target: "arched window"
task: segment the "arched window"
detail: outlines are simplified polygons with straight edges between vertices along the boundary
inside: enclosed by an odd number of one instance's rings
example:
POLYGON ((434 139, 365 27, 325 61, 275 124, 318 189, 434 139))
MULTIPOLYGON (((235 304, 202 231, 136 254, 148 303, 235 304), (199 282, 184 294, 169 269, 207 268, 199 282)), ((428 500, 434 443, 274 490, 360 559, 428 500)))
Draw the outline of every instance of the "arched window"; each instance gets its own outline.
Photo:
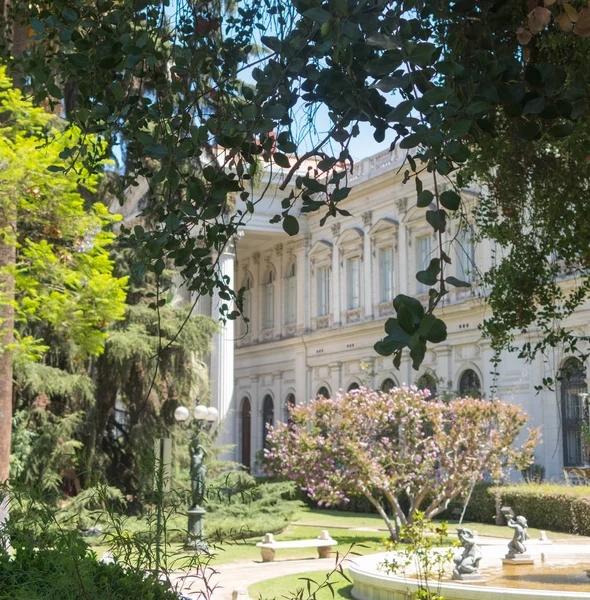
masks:
POLYGON ((242 286, 244 289, 242 310, 243 308, 243 318, 240 325, 240 332, 242 336, 246 335, 250 330, 251 326, 252 306, 252 278, 249 273, 244 280, 242 286))
POLYGON ((269 426, 274 426, 274 403, 272 398, 270 395, 266 395, 263 400, 263 411, 262 415, 263 419, 263 448, 267 447, 266 446, 266 438, 269 431, 269 426))
POLYGON ((569 358, 564 364, 561 370, 561 401, 564 455, 564 466, 578 466, 584 463, 586 458, 582 442, 581 427, 585 417, 586 408, 582 394, 587 393, 586 374, 584 366, 578 358, 569 358))
POLYGON ((269 266, 262 280, 262 325, 263 329, 270 329, 274 328, 274 294, 275 272, 273 266, 269 266))
POLYGON ((296 310, 297 304, 296 269, 296 265, 295 261, 292 261, 286 271, 284 285, 284 324, 291 324, 296 323, 297 317, 296 310))
MULTIPOLYGON (((435 375, 430 371, 425 371, 416 381, 416 387, 421 390, 428 390, 430 393, 429 399, 435 399, 437 395, 437 379, 435 375)), ((474 373, 477 379, 477 375, 472 371, 470 372, 474 373)), ((478 386, 479 384, 479 378, 478 380, 478 386)))
POLYGON ((284 408, 284 414, 283 418, 284 422, 289 423, 291 422, 291 411, 296 405, 296 400, 294 394, 288 394, 285 401, 284 408))
POLYGON ((241 401, 239 426, 240 426, 239 438, 240 442, 240 463, 249 471, 251 467, 251 405, 250 401, 246 396, 241 401))
POLYGON ((389 393, 393 388, 398 387, 395 381, 391 378, 387 378, 382 382, 381 387, 381 391, 385 393, 389 393))
POLYGON ((475 371, 471 369, 467 369, 461 376, 459 384, 459 391, 461 396, 467 396, 477 398, 481 397, 481 385, 479 377, 475 371))
POLYGON ((347 392, 351 392, 351 391, 360 389, 360 384, 354 381, 348 386, 347 391, 347 392))
POLYGON ((329 390, 326 386, 321 386, 318 390, 316 394, 316 398, 321 396, 327 399, 331 398, 331 394, 329 390))

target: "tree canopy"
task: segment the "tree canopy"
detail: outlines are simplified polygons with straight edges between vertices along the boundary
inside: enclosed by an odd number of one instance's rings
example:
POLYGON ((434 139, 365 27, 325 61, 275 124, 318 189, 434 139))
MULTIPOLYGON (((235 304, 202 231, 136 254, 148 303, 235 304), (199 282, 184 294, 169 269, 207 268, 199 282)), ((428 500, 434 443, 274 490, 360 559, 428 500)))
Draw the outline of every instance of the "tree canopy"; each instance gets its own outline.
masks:
POLYGON ((499 246, 496 266, 482 280, 492 288, 489 299, 494 315, 483 324, 496 352, 513 346, 515 332, 539 327, 541 341, 518 349, 525 358, 564 342, 568 351, 585 355, 578 336, 561 325, 562 319, 583 303, 588 293, 584 206, 588 177, 587 94, 590 9, 585 0, 456 0, 342 0, 216 4, 187 1, 118 0, 91 3, 80 0, 57 0, 49 5, 10 3, 6 15, 7 33, 12 22, 24 22, 32 28, 28 49, 15 66, 29 76, 25 82, 36 100, 54 106, 64 102, 67 120, 84 133, 65 153, 91 170, 104 155, 86 136, 98 135, 109 148, 122 143, 125 160, 124 185, 134 185, 141 176, 148 179, 152 193, 144 215, 157 225, 147 230, 138 225, 127 237, 138 250, 141 268, 161 274, 167 264, 179 268, 192 290, 207 294, 219 288, 227 317, 236 317, 240 308, 240 291, 230 289, 217 268, 216 258, 257 205, 249 184, 264 162, 283 169, 284 181, 290 181, 304 158, 316 158, 317 170, 295 179, 297 190, 283 199, 281 212, 274 218, 291 235, 298 234, 300 214, 321 209, 327 218, 347 213, 338 205, 349 193, 344 166, 354 167, 348 148, 361 123, 370 124, 379 143, 389 136, 406 152, 406 180, 416 187, 416 201, 439 239, 437 254, 416 278, 430 288, 428 305, 422 308, 403 294, 393 300, 397 318, 387 320, 385 336, 375 348, 399 365, 402 351, 408 348, 415 368, 422 363, 427 344, 445 340, 446 324, 433 313, 451 286, 469 286, 449 275, 450 256, 442 241, 449 219, 469 217, 460 192, 472 180, 486 184, 476 216, 479 235, 493 239, 499 246), (319 108, 327 108, 331 126, 306 145, 301 143, 314 129, 299 124, 295 113, 305 112, 311 121, 319 108), (567 289, 561 282, 564 274, 578 281, 567 289), (233 197, 239 195, 244 207, 232 211, 233 197), (254 85, 239 80, 245 71, 251 74, 254 85), (230 299, 236 298, 238 310, 229 315, 230 299), (426 176, 433 178, 433 186, 425 186, 426 176), (452 186, 442 192, 443 179, 452 186))
POLYGON ((430 519, 444 511, 453 499, 467 494, 472 485, 488 474, 499 481, 505 468, 525 468, 533 461, 532 452, 539 439, 539 430, 532 430, 520 449, 514 446, 528 419, 521 407, 501 402, 459 398, 446 402, 428 400, 429 392, 403 386, 384 393, 361 388, 330 399, 321 397, 292 409, 289 422, 279 424, 269 432, 264 453, 264 465, 269 475, 278 475, 295 481, 310 497, 326 506, 348 502, 351 495, 363 495, 370 501, 385 521, 392 536, 396 537, 396 530, 387 513, 387 506, 398 525, 413 521, 417 511, 423 510, 425 518, 430 519), (408 508, 404 511, 404 495, 409 500, 408 508))

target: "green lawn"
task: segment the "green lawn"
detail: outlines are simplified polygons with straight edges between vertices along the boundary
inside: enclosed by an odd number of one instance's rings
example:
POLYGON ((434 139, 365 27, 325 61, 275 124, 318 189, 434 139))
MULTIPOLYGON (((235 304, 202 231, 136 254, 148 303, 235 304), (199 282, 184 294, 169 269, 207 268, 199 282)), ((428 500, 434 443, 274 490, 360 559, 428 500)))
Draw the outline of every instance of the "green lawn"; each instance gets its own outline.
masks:
POLYGON ((307 597, 317 590, 316 600, 322 600, 344 599, 349 600, 352 598, 350 591, 353 585, 338 573, 331 576, 329 580, 333 590, 333 595, 329 585, 322 585, 326 580, 326 571, 311 571, 303 573, 271 579, 249 586, 248 591, 249 596, 254 600, 262 599, 262 600, 278 598, 294 598, 298 589, 304 590, 303 597, 307 597))
MULTIPOLYGON (((305 523, 306 525, 290 525, 283 531, 275 535, 276 540, 292 540, 313 538, 317 537, 322 529, 328 529, 333 538, 339 542, 336 549, 341 553, 353 552, 360 554, 367 554, 386 550, 382 539, 388 535, 385 526, 379 516, 356 513, 343 513, 334 511, 303 508, 294 518, 295 522, 305 523), (347 529, 343 527, 360 528, 362 529, 347 529)), ((251 538, 223 542, 211 549, 215 554, 211 564, 233 563, 247 561, 260 561, 260 550, 255 546, 262 536, 251 538)), ((477 523, 464 522, 462 526, 475 530, 482 536, 489 535, 509 539, 512 533, 507 527, 477 523)), ((312 548, 286 549, 277 552, 277 560, 289 559, 308 558, 317 556, 317 551, 312 548)), ((575 539, 580 537, 575 535, 547 531, 549 538, 553 541, 575 539)), ((108 549, 99 538, 88 538, 99 557, 108 549)), ((528 532, 532 539, 539 539, 539 530, 532 528, 528 532)), ((181 543, 174 543, 171 548, 172 552, 181 554, 181 543)), ((449 528, 452 532, 459 526, 455 523, 450 523, 449 528)), ((173 524, 182 530, 185 521, 173 524)), ((133 529, 137 527, 136 522, 131 522, 133 529)))
POLYGON ((295 517, 295 521, 307 524, 322 526, 325 528, 334 527, 366 527, 382 529, 386 531, 386 526, 382 519, 377 515, 350 512, 350 513, 332 510, 322 509, 311 509, 306 507, 301 509, 295 517))

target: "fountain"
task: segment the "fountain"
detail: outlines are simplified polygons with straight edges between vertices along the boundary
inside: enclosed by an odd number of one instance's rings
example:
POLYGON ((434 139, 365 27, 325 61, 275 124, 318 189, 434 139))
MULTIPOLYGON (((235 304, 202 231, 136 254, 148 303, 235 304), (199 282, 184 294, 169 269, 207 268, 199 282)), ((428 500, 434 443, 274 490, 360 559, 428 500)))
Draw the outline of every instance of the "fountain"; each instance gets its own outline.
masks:
MULTIPOLYGON (((526 539, 526 519, 510 518, 515 535, 509 544, 508 556, 502 541, 490 539, 482 543, 476 543, 476 537, 472 531, 464 529, 457 530, 463 551, 455 556, 452 576, 443 578, 442 582, 431 583, 430 588, 447 600, 535 600, 541 598, 590 600, 590 582, 586 570, 590 564, 590 547, 573 543, 550 543, 544 538, 529 543, 527 548, 523 543, 526 539)), ((351 562, 349 569, 353 580, 352 596, 356 600, 407 600, 410 592, 420 590, 419 581, 412 576, 416 571, 416 565, 409 567, 405 575, 390 575, 383 568, 384 563, 392 564, 395 551, 360 557, 351 562)))

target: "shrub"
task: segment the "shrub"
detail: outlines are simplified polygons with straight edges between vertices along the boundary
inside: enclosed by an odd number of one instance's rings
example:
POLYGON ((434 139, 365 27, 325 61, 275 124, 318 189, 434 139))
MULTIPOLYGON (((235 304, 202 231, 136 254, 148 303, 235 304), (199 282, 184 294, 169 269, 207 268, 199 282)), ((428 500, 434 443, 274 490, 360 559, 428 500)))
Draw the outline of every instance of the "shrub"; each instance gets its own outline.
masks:
POLYGON ((217 478, 210 485, 206 508, 208 512, 207 523, 208 534, 220 539, 257 536, 266 533, 277 533, 283 530, 293 519, 301 504, 297 499, 295 484, 288 482, 273 482, 257 483, 254 478, 244 472, 232 471, 217 478))
POLYGON ((526 516, 530 526, 536 528, 583 535, 590 535, 590 490, 584 486, 568 487, 556 484, 521 484, 519 485, 491 487, 488 491, 492 495, 497 494, 502 506, 510 506, 516 513, 526 516))
POLYGON ((167 583, 159 581, 156 575, 146 575, 138 571, 126 570, 118 565, 99 562, 83 541, 73 535, 68 538, 62 537, 54 547, 35 550, 28 548, 17 549, 11 559, 6 552, 0 552, 0 600, 24 599, 29 600, 78 600, 82 598, 89 600, 178 600, 178 596, 167 583))

